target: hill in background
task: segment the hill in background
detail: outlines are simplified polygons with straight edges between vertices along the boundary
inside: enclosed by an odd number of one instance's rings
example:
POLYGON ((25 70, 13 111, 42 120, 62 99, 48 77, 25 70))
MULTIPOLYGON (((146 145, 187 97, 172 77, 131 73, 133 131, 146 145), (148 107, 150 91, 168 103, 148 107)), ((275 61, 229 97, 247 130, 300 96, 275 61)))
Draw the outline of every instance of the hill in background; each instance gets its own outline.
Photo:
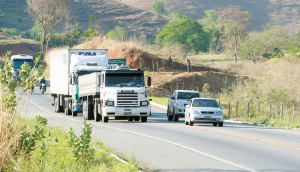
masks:
MULTIPOLYGON (((153 38, 170 19, 167 16, 169 12, 179 12, 187 16, 192 19, 197 20, 203 18, 205 10, 210 10, 228 6, 228 4, 240 6, 240 10, 248 10, 252 15, 250 23, 249 31, 262 31, 262 26, 268 23, 275 23, 283 25, 291 33, 295 33, 299 31, 300 16, 298 15, 300 12, 300 1, 294 0, 287 0, 283 1, 279 0, 253 0, 249 1, 225 0, 183 0, 164 0, 165 12, 164 17, 157 20, 155 16, 151 11, 151 6, 154 0, 90 0, 86 1, 70 0, 70 8, 74 17, 74 21, 79 22, 82 29, 86 29, 89 23, 88 18, 90 14, 98 16, 99 20, 97 24, 100 28, 100 32, 106 33, 110 30, 114 29, 115 26, 120 26, 126 28, 130 36, 146 35, 150 38, 153 38)), ((6 15, 2 19, 2 24, 0 27, 11 28, 16 28, 23 32, 30 29, 34 23, 26 11, 27 5, 25 0, 17 0, 13 1, 9 0, 0 0, 0 10, 6 15)))

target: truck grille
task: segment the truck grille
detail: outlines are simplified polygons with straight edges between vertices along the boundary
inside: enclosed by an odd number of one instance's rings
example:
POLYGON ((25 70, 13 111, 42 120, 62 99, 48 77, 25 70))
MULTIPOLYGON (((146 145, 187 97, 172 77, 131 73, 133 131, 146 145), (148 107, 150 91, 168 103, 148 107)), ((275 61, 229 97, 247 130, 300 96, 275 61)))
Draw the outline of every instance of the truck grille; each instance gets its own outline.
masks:
POLYGON ((117 93, 117 106, 137 106, 139 105, 138 100, 138 93, 134 93, 130 92, 131 93, 117 93))

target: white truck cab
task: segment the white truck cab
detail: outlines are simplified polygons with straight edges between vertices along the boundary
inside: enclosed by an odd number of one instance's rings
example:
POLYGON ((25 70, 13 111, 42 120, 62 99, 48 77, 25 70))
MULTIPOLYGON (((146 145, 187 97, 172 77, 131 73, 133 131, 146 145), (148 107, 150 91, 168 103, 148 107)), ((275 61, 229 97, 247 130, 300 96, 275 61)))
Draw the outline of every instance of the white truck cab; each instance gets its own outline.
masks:
POLYGON ((33 56, 24 54, 19 54, 17 55, 13 55, 11 56, 11 60, 13 64, 11 71, 13 74, 13 79, 15 80, 19 80, 19 72, 21 71, 22 67, 22 66, 24 63, 28 63, 29 67, 30 65, 32 69, 33 68, 33 64, 34 64, 33 60, 33 56))

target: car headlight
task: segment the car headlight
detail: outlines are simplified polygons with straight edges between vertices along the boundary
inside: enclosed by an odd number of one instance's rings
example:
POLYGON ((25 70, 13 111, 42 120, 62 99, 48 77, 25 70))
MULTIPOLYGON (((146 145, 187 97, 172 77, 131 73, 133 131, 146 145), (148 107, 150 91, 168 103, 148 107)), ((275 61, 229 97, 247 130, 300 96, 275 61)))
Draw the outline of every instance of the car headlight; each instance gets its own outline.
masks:
POLYGON ((218 111, 214 113, 216 114, 214 115, 222 115, 222 111, 218 111))
POLYGON ((176 103, 176 106, 180 107, 184 107, 184 103, 176 103))
POLYGON ((142 106, 148 106, 149 105, 148 101, 141 101, 140 104, 142 106))
POLYGON ((196 114, 201 114, 201 112, 197 110, 194 110, 193 113, 196 114))
POLYGON ((109 106, 114 106, 114 102, 112 101, 104 101, 104 105, 109 106))

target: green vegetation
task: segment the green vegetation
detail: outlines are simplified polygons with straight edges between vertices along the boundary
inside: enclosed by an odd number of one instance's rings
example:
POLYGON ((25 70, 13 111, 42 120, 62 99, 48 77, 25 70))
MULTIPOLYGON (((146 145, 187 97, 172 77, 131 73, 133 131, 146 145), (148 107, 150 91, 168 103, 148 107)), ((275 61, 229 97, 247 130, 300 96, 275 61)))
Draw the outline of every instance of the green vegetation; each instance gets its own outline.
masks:
POLYGON ((162 31, 156 36, 156 40, 161 46, 165 46, 169 43, 176 44, 178 44, 184 47, 188 52, 192 52, 197 53, 201 51, 202 52, 207 52, 208 50, 208 38, 206 33, 203 29, 203 28, 200 24, 193 20, 185 19, 181 19, 183 20, 179 20, 171 22, 170 23, 163 27, 162 31))
MULTIPOLYGON (((32 74, 29 66, 26 62, 22 67, 19 81, 12 80, 12 75, 10 71, 12 64, 9 51, 6 55, 6 61, 4 67, 0 69, 0 83, 1 93, 6 93, 1 95, 0 128, 0 171, 131 171, 139 171, 138 165, 133 159, 128 163, 124 163, 112 156, 113 152, 98 142, 92 142, 91 137, 92 129, 91 124, 83 123, 83 130, 81 135, 77 136, 74 132, 73 128, 70 128, 69 133, 64 132, 56 128, 51 128, 47 126, 47 120, 39 115, 34 119, 24 119, 17 115, 18 109, 24 106, 19 103, 23 93, 30 89, 35 82, 42 71, 38 69, 32 74)), ((39 62, 39 58, 36 58, 35 65, 39 62)))
POLYGON ((161 16, 163 14, 164 10, 164 3, 158 0, 154 0, 154 2, 152 4, 152 11, 157 14, 157 18, 161 16))

